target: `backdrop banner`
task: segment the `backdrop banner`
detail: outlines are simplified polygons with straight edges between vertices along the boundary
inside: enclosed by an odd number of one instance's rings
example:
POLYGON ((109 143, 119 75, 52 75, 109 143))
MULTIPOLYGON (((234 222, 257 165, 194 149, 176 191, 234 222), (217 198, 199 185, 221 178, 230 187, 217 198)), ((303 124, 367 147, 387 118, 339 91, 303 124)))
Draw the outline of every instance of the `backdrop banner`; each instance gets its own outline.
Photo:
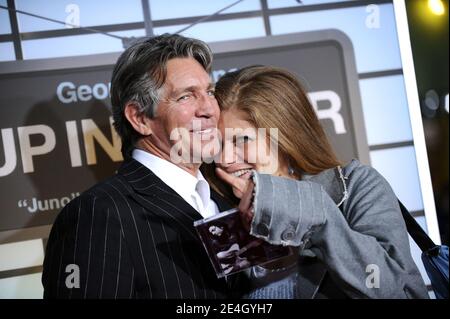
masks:
MULTIPOLYGON (((114 54, 115 59, 95 66, 90 63, 86 66, 74 65, 69 58, 63 68, 60 60, 55 68, 40 68, 37 60, 31 69, 11 72, 0 63, 0 213, 0 232, 52 224, 57 214, 64 205, 97 182, 113 174, 122 160, 120 140, 113 128, 110 110, 110 80, 114 62, 118 55, 114 54)), ((335 30, 321 31, 215 43, 211 45, 215 55, 212 76, 216 80, 226 72, 245 66, 257 64, 271 65, 283 67, 296 74, 306 89, 319 117, 340 159, 346 161, 356 157, 368 165, 369 155, 352 44, 344 34, 335 30)), ((86 62, 93 57, 86 56, 86 62)))

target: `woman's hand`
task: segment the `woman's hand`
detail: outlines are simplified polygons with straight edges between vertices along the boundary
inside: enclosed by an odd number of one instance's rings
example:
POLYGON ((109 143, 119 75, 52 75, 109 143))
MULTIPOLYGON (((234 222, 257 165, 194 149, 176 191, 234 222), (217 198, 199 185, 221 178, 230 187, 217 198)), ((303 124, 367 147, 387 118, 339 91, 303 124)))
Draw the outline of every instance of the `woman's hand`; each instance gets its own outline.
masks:
POLYGON ((251 182, 249 179, 238 177, 235 176, 218 167, 216 169, 216 173, 221 179, 232 187, 234 195, 238 198, 241 199, 246 190, 251 182))
POLYGON ((250 226, 254 215, 253 206, 253 197, 254 183, 249 179, 240 178, 232 175, 219 168, 216 168, 216 172, 219 177, 233 188, 233 192, 236 197, 240 198, 240 203, 238 207, 241 214, 241 217, 245 228, 248 232, 250 230, 250 226))
POLYGON ((254 197, 253 199, 254 183, 250 181, 249 182, 248 186, 242 197, 238 207, 241 214, 241 216, 244 226, 248 232, 249 231, 250 231, 251 222, 252 222, 254 215, 253 203, 254 197))

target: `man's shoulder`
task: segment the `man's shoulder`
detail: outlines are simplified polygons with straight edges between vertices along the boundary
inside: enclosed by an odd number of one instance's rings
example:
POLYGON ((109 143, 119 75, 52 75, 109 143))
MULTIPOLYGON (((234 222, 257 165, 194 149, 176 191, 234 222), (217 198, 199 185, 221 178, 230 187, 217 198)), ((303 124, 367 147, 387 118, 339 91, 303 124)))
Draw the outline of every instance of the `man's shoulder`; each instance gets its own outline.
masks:
POLYGON ((103 180, 98 182, 87 189, 81 192, 81 194, 69 202, 62 210, 66 210, 75 206, 80 206, 78 205, 86 206, 87 204, 95 201, 98 204, 102 202, 109 202, 114 195, 111 193, 115 192, 124 194, 129 191, 129 187, 127 187, 126 182, 117 173, 103 180))
POLYGON ((55 222, 62 219, 68 221, 66 220, 78 219, 80 215, 86 216, 94 213, 98 214, 102 212, 105 212, 109 209, 111 213, 118 205, 118 204, 125 195, 128 190, 124 181, 122 181, 120 175, 114 174, 106 179, 97 183, 88 189, 84 191, 77 197, 68 203, 59 213, 55 222))
POLYGON ((110 176, 103 180, 98 182, 85 191, 84 190, 83 194, 93 196, 101 197, 107 189, 112 188, 116 188, 120 190, 124 188, 128 189, 128 187, 126 187, 126 182, 122 176, 117 173, 113 174, 115 175, 110 176))
POLYGON ((133 191, 124 178, 117 173, 95 184, 88 189, 82 192, 77 198, 80 201, 84 202, 88 201, 105 202, 111 202, 113 198, 115 200, 120 200, 121 197, 133 191))

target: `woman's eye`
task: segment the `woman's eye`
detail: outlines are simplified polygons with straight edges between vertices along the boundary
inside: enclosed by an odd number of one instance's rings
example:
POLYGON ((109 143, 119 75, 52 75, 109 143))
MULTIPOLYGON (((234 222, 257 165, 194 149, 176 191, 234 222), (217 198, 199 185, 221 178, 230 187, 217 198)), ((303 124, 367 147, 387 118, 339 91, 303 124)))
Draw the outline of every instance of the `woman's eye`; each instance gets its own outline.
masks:
POLYGON ((241 136, 236 138, 236 144, 239 144, 246 143, 253 140, 250 136, 241 136))

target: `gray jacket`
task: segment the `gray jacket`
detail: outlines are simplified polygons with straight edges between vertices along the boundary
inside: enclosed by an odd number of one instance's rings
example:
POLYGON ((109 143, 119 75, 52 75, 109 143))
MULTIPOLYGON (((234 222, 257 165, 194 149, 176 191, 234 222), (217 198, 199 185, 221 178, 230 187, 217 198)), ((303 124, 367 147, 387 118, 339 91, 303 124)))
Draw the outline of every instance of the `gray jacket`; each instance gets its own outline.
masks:
POLYGON ((327 280, 332 282, 344 296, 352 298, 428 298, 427 289, 412 258, 406 229, 396 197, 387 181, 374 169, 353 160, 346 167, 330 169, 313 176, 307 174, 301 181, 261 174, 254 172, 255 192, 254 206, 255 214, 251 226, 251 234, 277 245, 300 246, 298 292, 301 298, 326 298, 330 296, 320 290, 327 280))

